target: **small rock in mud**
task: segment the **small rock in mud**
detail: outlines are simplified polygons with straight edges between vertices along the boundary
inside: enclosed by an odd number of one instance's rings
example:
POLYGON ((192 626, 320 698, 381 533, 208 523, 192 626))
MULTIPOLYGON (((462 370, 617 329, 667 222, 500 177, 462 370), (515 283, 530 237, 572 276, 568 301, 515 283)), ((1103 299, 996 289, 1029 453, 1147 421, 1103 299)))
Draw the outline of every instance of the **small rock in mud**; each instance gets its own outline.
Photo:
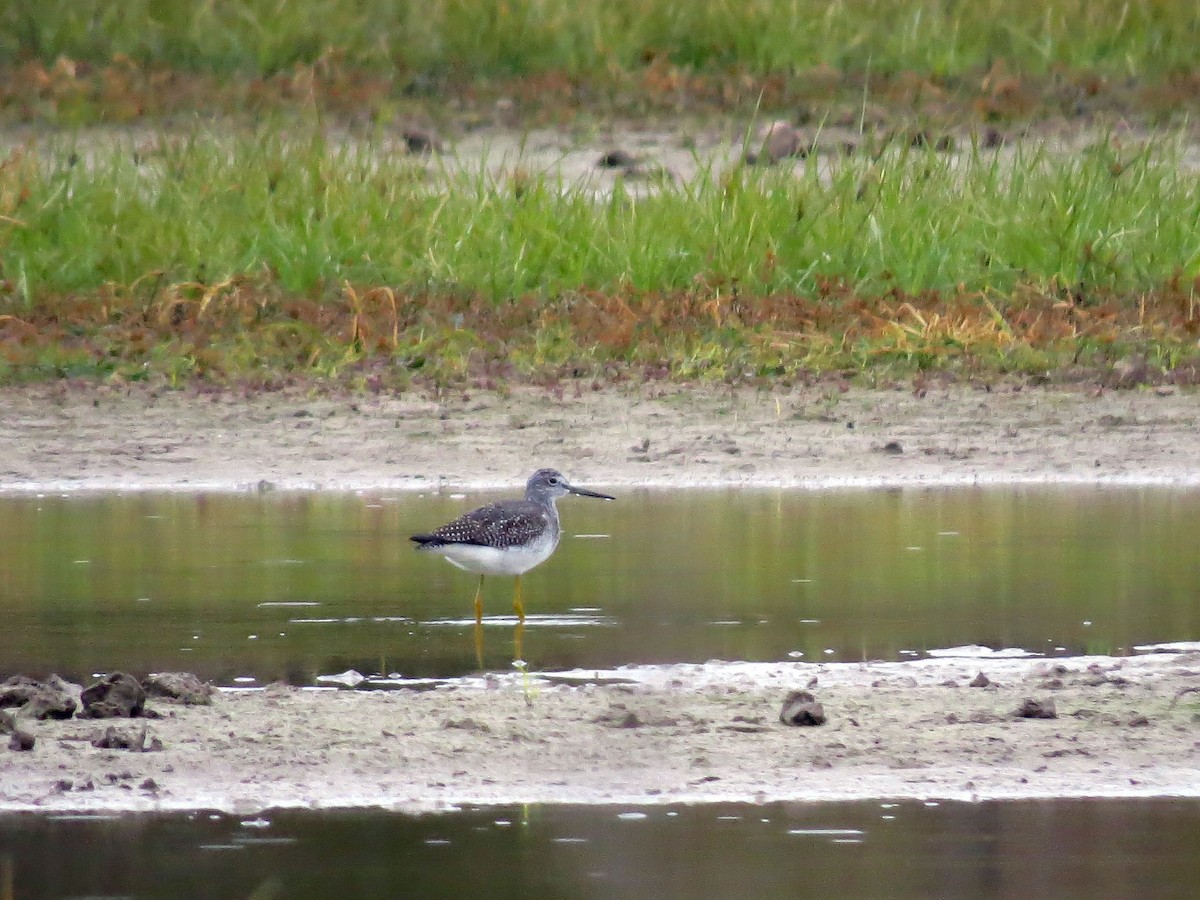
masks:
POLYGON ((770 729, 763 723, 763 719, 758 716, 753 716, 735 715, 731 724, 720 726, 720 730, 749 734, 766 732, 770 729))
POLYGON ((427 155, 435 152, 441 152, 445 146, 434 131, 410 124, 402 130, 401 136, 409 153, 415 155, 427 155))
POLYGON ((1127 723, 1128 727, 1144 727, 1150 725, 1150 721, 1146 716, 1139 713, 1133 713, 1127 723))
POLYGON ((1018 718, 1049 719, 1056 719, 1057 715, 1054 701, 1050 699, 1039 701, 1027 697, 1018 709, 1014 712, 1014 716, 1018 718))
POLYGON ((141 683, 147 697, 159 697, 187 705, 211 705, 214 691, 211 685, 200 681, 195 674, 183 672, 150 673, 141 683))
POLYGON ((1041 755, 1045 758, 1061 758, 1073 755, 1082 755, 1086 756, 1090 755, 1087 751, 1082 748, 1059 748, 1054 750, 1046 751, 1041 755))
POLYGON ((908 133, 908 144, 913 147, 931 147, 937 152, 953 152, 955 145, 953 137, 947 134, 935 134, 926 129, 918 129, 908 133))
POLYGON ((634 712, 627 709, 621 704, 617 704, 598 716, 592 721, 596 724, 618 728, 639 728, 649 724, 634 712))
MULTIPOLYGON (((610 708, 596 716, 592 721, 594 724, 615 727, 630 727, 622 725, 631 713, 623 704, 612 704, 610 708)), ((639 719, 637 724, 641 724, 639 719)))
POLYGON ((593 721, 595 724, 624 729, 647 727, 676 727, 679 723, 679 719, 669 715, 656 714, 652 711, 644 711, 640 714, 627 709, 623 704, 614 704, 606 711, 597 716, 593 721))
POLYGON ((638 160, 634 155, 620 148, 615 148, 605 152, 598 160, 596 164, 598 167, 612 169, 626 169, 630 170, 638 168, 638 160))
POLYGON ((969 687, 978 688, 987 687, 992 684, 991 680, 981 670, 969 683, 969 687))
POLYGON ((85 689, 81 696, 83 710, 80 714, 80 718, 113 718, 136 717, 143 714, 146 693, 139 682, 128 674, 117 672, 109 675, 85 689))
POLYGON ((784 725, 799 726, 821 726, 827 722, 827 717, 821 703, 817 702, 814 696, 806 691, 793 691, 786 696, 780 715, 780 720, 784 725))
POLYGON ((1003 721, 1002 717, 990 712, 984 711, 978 711, 971 713, 965 720, 971 724, 992 724, 1003 721))
POLYGON ((1150 369, 1147 358, 1139 353, 1117 361, 1112 367, 1111 376, 1107 379, 1109 387, 1120 388, 1129 388, 1147 382, 1151 376, 1150 369))
POLYGON ((979 138, 980 146, 985 149, 993 149, 1002 146, 1005 142, 1004 136, 997 128, 989 127, 984 132, 979 138))
POLYGON ((751 165, 760 164, 769 165, 790 157, 803 158, 808 155, 808 146, 799 130, 786 121, 779 120, 768 123, 760 131, 758 136, 759 152, 746 154, 746 162, 751 165))
POLYGON ((35 736, 27 730, 17 725, 14 729, 10 737, 9 750, 21 752, 33 750, 36 742, 35 736))
POLYGON ((1111 676, 1101 672, 1089 671, 1089 674, 1081 679, 1080 683, 1089 687, 1096 687, 1106 685, 1110 685, 1116 687, 1125 687, 1129 686, 1131 682, 1123 676, 1117 675, 1111 676))
POLYGON ((77 709, 80 687, 52 674, 47 680, 39 681, 23 676, 13 676, 0 686, 0 707, 20 707, 19 713, 23 716, 38 719, 70 719, 77 709))
POLYGON ((10 734, 9 749, 15 751, 28 751, 33 749, 36 740, 33 734, 17 723, 14 717, 10 713, 0 712, 0 734, 10 734))
POLYGON ((727 730, 742 732, 746 734, 751 734, 760 731, 767 731, 767 726, 763 724, 762 715, 737 715, 733 717, 733 724, 725 726, 727 730))
POLYGON ((458 720, 449 719, 442 723, 442 729, 454 729, 479 732, 482 733, 490 733, 491 729, 487 724, 470 717, 466 717, 458 720))
POLYGON ((111 726, 106 729, 104 735, 91 741, 92 746, 101 749, 128 749, 130 745, 129 737, 119 733, 111 726))
POLYGON ((104 735, 92 741, 92 746, 101 749, 112 749, 129 750, 135 752, 153 752, 160 751, 164 748, 161 740, 156 737, 148 736, 147 730, 144 726, 131 734, 118 731, 114 726, 108 726, 105 731, 104 735))

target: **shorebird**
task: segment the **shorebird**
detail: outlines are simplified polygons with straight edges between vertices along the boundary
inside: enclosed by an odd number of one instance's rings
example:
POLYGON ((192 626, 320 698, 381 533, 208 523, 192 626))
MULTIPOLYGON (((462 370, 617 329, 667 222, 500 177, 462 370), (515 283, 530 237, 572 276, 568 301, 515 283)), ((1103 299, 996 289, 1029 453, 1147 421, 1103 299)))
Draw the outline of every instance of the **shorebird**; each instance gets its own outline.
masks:
POLYGON ((474 605, 477 626, 482 622, 482 596, 483 580, 486 575, 514 575, 515 581, 513 607, 521 623, 525 618, 520 579, 521 575, 548 559, 554 552, 561 536, 561 528, 555 501, 566 494, 610 500, 616 499, 609 495, 573 486, 556 469, 544 468, 535 472, 527 481, 524 498, 501 501, 475 509, 427 534, 413 535, 410 539, 418 545, 416 549, 440 555, 457 567, 480 575, 474 605))

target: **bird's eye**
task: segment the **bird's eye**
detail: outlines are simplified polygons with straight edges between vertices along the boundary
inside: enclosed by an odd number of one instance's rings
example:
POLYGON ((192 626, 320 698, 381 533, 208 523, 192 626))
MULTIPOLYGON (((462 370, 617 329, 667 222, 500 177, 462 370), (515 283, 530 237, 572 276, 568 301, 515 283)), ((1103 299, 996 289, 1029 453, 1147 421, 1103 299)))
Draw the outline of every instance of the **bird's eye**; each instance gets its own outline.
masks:
POLYGON ((558 477, 552 477, 548 480, 550 484, 558 484, 560 480, 558 477))

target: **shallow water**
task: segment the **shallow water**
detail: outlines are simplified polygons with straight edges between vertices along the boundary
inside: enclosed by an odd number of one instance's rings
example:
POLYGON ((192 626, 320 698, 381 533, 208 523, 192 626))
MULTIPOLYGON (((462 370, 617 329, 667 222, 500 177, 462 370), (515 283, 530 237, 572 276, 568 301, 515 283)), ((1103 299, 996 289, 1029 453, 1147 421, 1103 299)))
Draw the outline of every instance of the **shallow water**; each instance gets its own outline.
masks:
POLYGON ((418 817, 375 811, 333 813, 273 812, 250 819, 203 813, 112 818, 78 816, 0 815, 0 885, 7 876, 16 898, 157 897, 261 898, 534 896, 545 897, 883 897, 1060 898, 1193 897, 1200 878, 1200 800, 1106 801, 1045 802, 792 804, 635 807, 524 806, 418 817))
MULTIPOLYGON (((1053 654, 1126 653, 1139 644, 1200 639, 1200 491, 1094 488, 793 491, 621 491, 617 503, 570 498, 559 502, 566 535, 553 559, 523 578, 528 620, 521 653, 534 670, 725 659, 814 661, 911 658, 931 649, 973 643, 1053 654)), ((103 671, 189 670, 216 681, 287 679, 300 684, 351 668, 368 675, 453 676, 476 670, 471 614, 475 577, 413 550, 406 539, 494 496, 276 493, 260 495, 118 494, 0 498, 0 667, 4 674, 57 672, 78 679, 103 671)), ((492 578, 486 586, 485 665, 508 669, 514 656, 510 579, 492 578)))

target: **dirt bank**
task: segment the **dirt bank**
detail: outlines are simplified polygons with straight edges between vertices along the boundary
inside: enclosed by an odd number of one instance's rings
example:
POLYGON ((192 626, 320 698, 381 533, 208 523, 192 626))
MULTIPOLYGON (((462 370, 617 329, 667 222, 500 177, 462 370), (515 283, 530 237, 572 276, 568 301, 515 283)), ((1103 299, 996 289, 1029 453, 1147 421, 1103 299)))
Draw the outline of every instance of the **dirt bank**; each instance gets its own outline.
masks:
POLYGON ((0 391, 0 491, 95 489, 331 489, 517 486, 536 465, 554 465, 582 483, 669 486, 761 485, 796 486, 960 484, 1002 482, 1200 483, 1196 451, 1200 422, 1200 395, 1173 389, 1121 391, 1035 389, 1011 383, 988 390, 966 386, 913 390, 841 390, 831 385, 783 390, 673 387, 518 389, 506 395, 484 392, 449 397, 320 395, 297 392, 259 394, 156 392, 143 388, 66 388, 56 385, 0 391))
POLYGON ((944 659, 872 664, 711 664, 572 673, 549 682, 517 675, 451 681, 431 689, 378 691, 306 690, 275 686, 256 691, 220 693, 209 707, 172 707, 162 700, 150 702, 165 718, 118 721, 117 732, 148 731, 147 752, 95 748, 112 720, 32 722, 37 744, 31 752, 0 751, 0 809, 109 810, 216 808, 247 814, 271 807, 379 806, 406 811, 434 811, 466 804, 533 802, 657 803, 699 801, 846 800, 864 798, 984 799, 1021 797, 1199 795, 1200 786, 1200 694, 1179 692, 1200 686, 1200 651, 1122 658, 1052 660, 944 659), (787 691, 807 686, 829 716, 823 727, 791 727, 778 720, 787 691), (1031 699, 1057 718, 1021 718, 1014 713, 1031 699), (970 686, 982 670, 989 685, 970 686))

